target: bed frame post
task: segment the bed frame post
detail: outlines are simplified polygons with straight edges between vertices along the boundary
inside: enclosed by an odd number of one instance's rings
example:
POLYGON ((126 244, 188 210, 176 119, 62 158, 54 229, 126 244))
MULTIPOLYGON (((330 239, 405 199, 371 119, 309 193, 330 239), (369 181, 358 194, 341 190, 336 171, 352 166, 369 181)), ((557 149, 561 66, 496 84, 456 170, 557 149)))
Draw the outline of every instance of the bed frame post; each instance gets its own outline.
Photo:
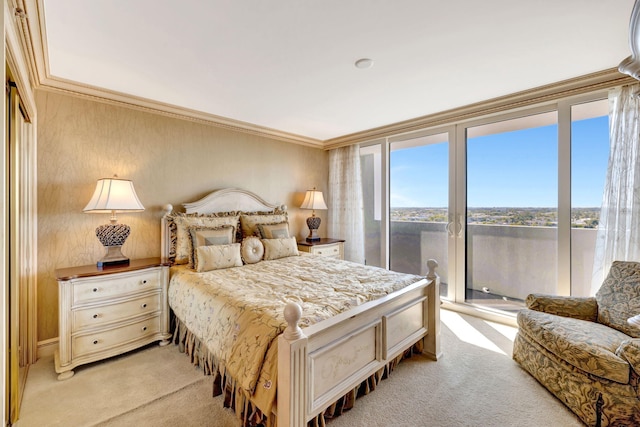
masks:
POLYGON ((436 360, 442 357, 440 341, 440 298, 439 293, 440 283, 440 279, 435 270, 438 266, 437 260, 429 259, 427 262, 428 272, 426 278, 431 282, 427 289, 427 298, 434 303, 429 303, 429 306, 433 308, 428 311, 428 333, 423 340, 424 353, 431 359, 436 360))
POLYGON ((173 211, 173 207, 171 204, 167 204, 162 207, 163 215, 161 219, 161 258, 166 261, 169 257, 170 242, 167 241, 171 235, 166 217, 173 211))
POLYGON ((301 307, 295 303, 288 303, 284 310, 284 316, 288 325, 283 334, 278 337, 278 376, 277 399, 277 425, 287 427, 302 427, 306 425, 306 416, 307 410, 306 406, 308 389, 307 378, 307 338, 298 325, 302 315, 301 307))

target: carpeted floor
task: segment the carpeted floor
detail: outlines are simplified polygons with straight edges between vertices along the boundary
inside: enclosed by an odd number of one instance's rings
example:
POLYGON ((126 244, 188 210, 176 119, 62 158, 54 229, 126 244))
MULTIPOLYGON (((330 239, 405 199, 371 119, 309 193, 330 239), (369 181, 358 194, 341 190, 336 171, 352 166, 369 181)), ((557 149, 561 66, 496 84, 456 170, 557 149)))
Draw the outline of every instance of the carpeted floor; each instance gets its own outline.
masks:
MULTIPOLYGON (((436 363, 419 355, 402 362, 374 393, 359 399, 354 409, 328 423, 328 427, 379 426, 501 426, 557 426, 570 427, 582 425, 579 420, 510 358, 514 329, 443 310, 442 347, 445 356, 436 363)), ((115 358, 78 368, 75 375, 67 381, 57 381, 52 358, 43 358, 30 368, 18 427, 45 426, 160 426, 198 426, 227 427, 238 426, 234 414, 222 406, 221 397, 212 398, 211 377, 203 376, 175 346, 160 347, 154 345, 115 358)))

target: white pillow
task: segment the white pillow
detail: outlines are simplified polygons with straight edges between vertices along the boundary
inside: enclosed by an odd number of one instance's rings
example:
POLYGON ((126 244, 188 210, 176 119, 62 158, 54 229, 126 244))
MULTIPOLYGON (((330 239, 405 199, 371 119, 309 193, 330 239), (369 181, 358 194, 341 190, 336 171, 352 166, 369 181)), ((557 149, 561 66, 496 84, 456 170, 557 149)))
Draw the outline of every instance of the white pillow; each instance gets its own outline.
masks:
POLYGON ((264 253, 264 246, 259 238, 250 236, 243 239, 241 246, 241 256, 243 260, 246 264, 253 264, 258 262, 262 260, 264 253))
POLYGON ((234 267, 239 267, 243 265, 240 253, 240 243, 232 243, 234 244, 222 245, 201 246, 196 249, 195 265, 194 267, 197 272, 201 272, 234 267))
POLYGON ((299 254, 295 237, 288 237, 290 238, 268 239, 262 239, 261 241, 264 246, 264 260, 273 260, 285 257, 294 256, 298 256, 299 254))

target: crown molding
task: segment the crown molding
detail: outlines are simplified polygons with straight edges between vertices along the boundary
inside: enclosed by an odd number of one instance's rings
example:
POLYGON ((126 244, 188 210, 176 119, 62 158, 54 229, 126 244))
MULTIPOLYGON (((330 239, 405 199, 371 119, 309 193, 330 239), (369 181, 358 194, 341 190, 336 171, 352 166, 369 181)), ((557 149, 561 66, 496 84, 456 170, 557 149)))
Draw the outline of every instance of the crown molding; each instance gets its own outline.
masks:
POLYGON ((261 126, 169 104, 140 97, 103 89, 50 76, 41 80, 38 89, 56 93, 60 93, 104 103, 189 121, 235 131, 291 143, 319 148, 323 148, 323 141, 261 126))
POLYGON ((18 30, 23 32, 23 38, 26 42, 26 54, 33 82, 35 88, 52 92, 61 93, 105 103, 190 121, 286 142, 328 150, 354 144, 448 124, 455 123, 538 104, 554 102, 559 99, 583 94, 635 82, 633 78, 620 73, 616 68, 609 69, 468 105, 327 140, 320 140, 186 108, 66 80, 50 75, 46 43, 46 28, 43 11, 43 0, 12 0, 22 5, 27 17, 26 22, 18 30))
POLYGON ((74 96, 95 101, 194 122, 281 141, 319 148, 323 148, 323 141, 254 124, 211 114, 149 99, 67 80, 50 75, 45 22, 43 0, 17 0, 24 3, 24 10, 29 24, 22 28, 24 38, 29 41, 27 52, 31 66, 35 89, 37 89, 74 96))
POLYGON ((503 112, 556 101, 565 98, 636 82, 636 80, 619 72, 615 67, 605 70, 504 96, 400 122, 324 141, 324 148, 328 150, 354 144, 388 137, 396 135, 453 123, 457 123, 503 112))
POLYGON ((46 91, 65 94, 107 104, 124 107, 203 124, 287 142, 319 148, 323 148, 323 141, 245 122, 173 105, 136 96, 108 90, 59 78, 49 76, 40 80, 38 88, 46 91))

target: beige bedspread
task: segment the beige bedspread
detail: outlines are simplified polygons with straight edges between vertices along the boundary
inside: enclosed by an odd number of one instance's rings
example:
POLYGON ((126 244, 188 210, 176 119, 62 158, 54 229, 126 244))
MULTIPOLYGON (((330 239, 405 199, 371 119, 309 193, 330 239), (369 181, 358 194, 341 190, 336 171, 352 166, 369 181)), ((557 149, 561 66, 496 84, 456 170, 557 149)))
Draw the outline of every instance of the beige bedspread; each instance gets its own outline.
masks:
POLYGON ((170 305, 175 314, 206 347, 215 358, 221 371, 233 378, 236 386, 246 391, 247 396, 252 396, 262 410, 268 413, 275 397, 276 370, 277 366, 276 338, 286 326, 283 315, 284 306, 291 301, 301 304, 303 315, 300 327, 315 323, 367 301, 375 299, 419 281, 423 277, 394 272, 374 267, 311 255, 303 255, 197 274, 183 266, 172 267, 168 294, 170 305))

